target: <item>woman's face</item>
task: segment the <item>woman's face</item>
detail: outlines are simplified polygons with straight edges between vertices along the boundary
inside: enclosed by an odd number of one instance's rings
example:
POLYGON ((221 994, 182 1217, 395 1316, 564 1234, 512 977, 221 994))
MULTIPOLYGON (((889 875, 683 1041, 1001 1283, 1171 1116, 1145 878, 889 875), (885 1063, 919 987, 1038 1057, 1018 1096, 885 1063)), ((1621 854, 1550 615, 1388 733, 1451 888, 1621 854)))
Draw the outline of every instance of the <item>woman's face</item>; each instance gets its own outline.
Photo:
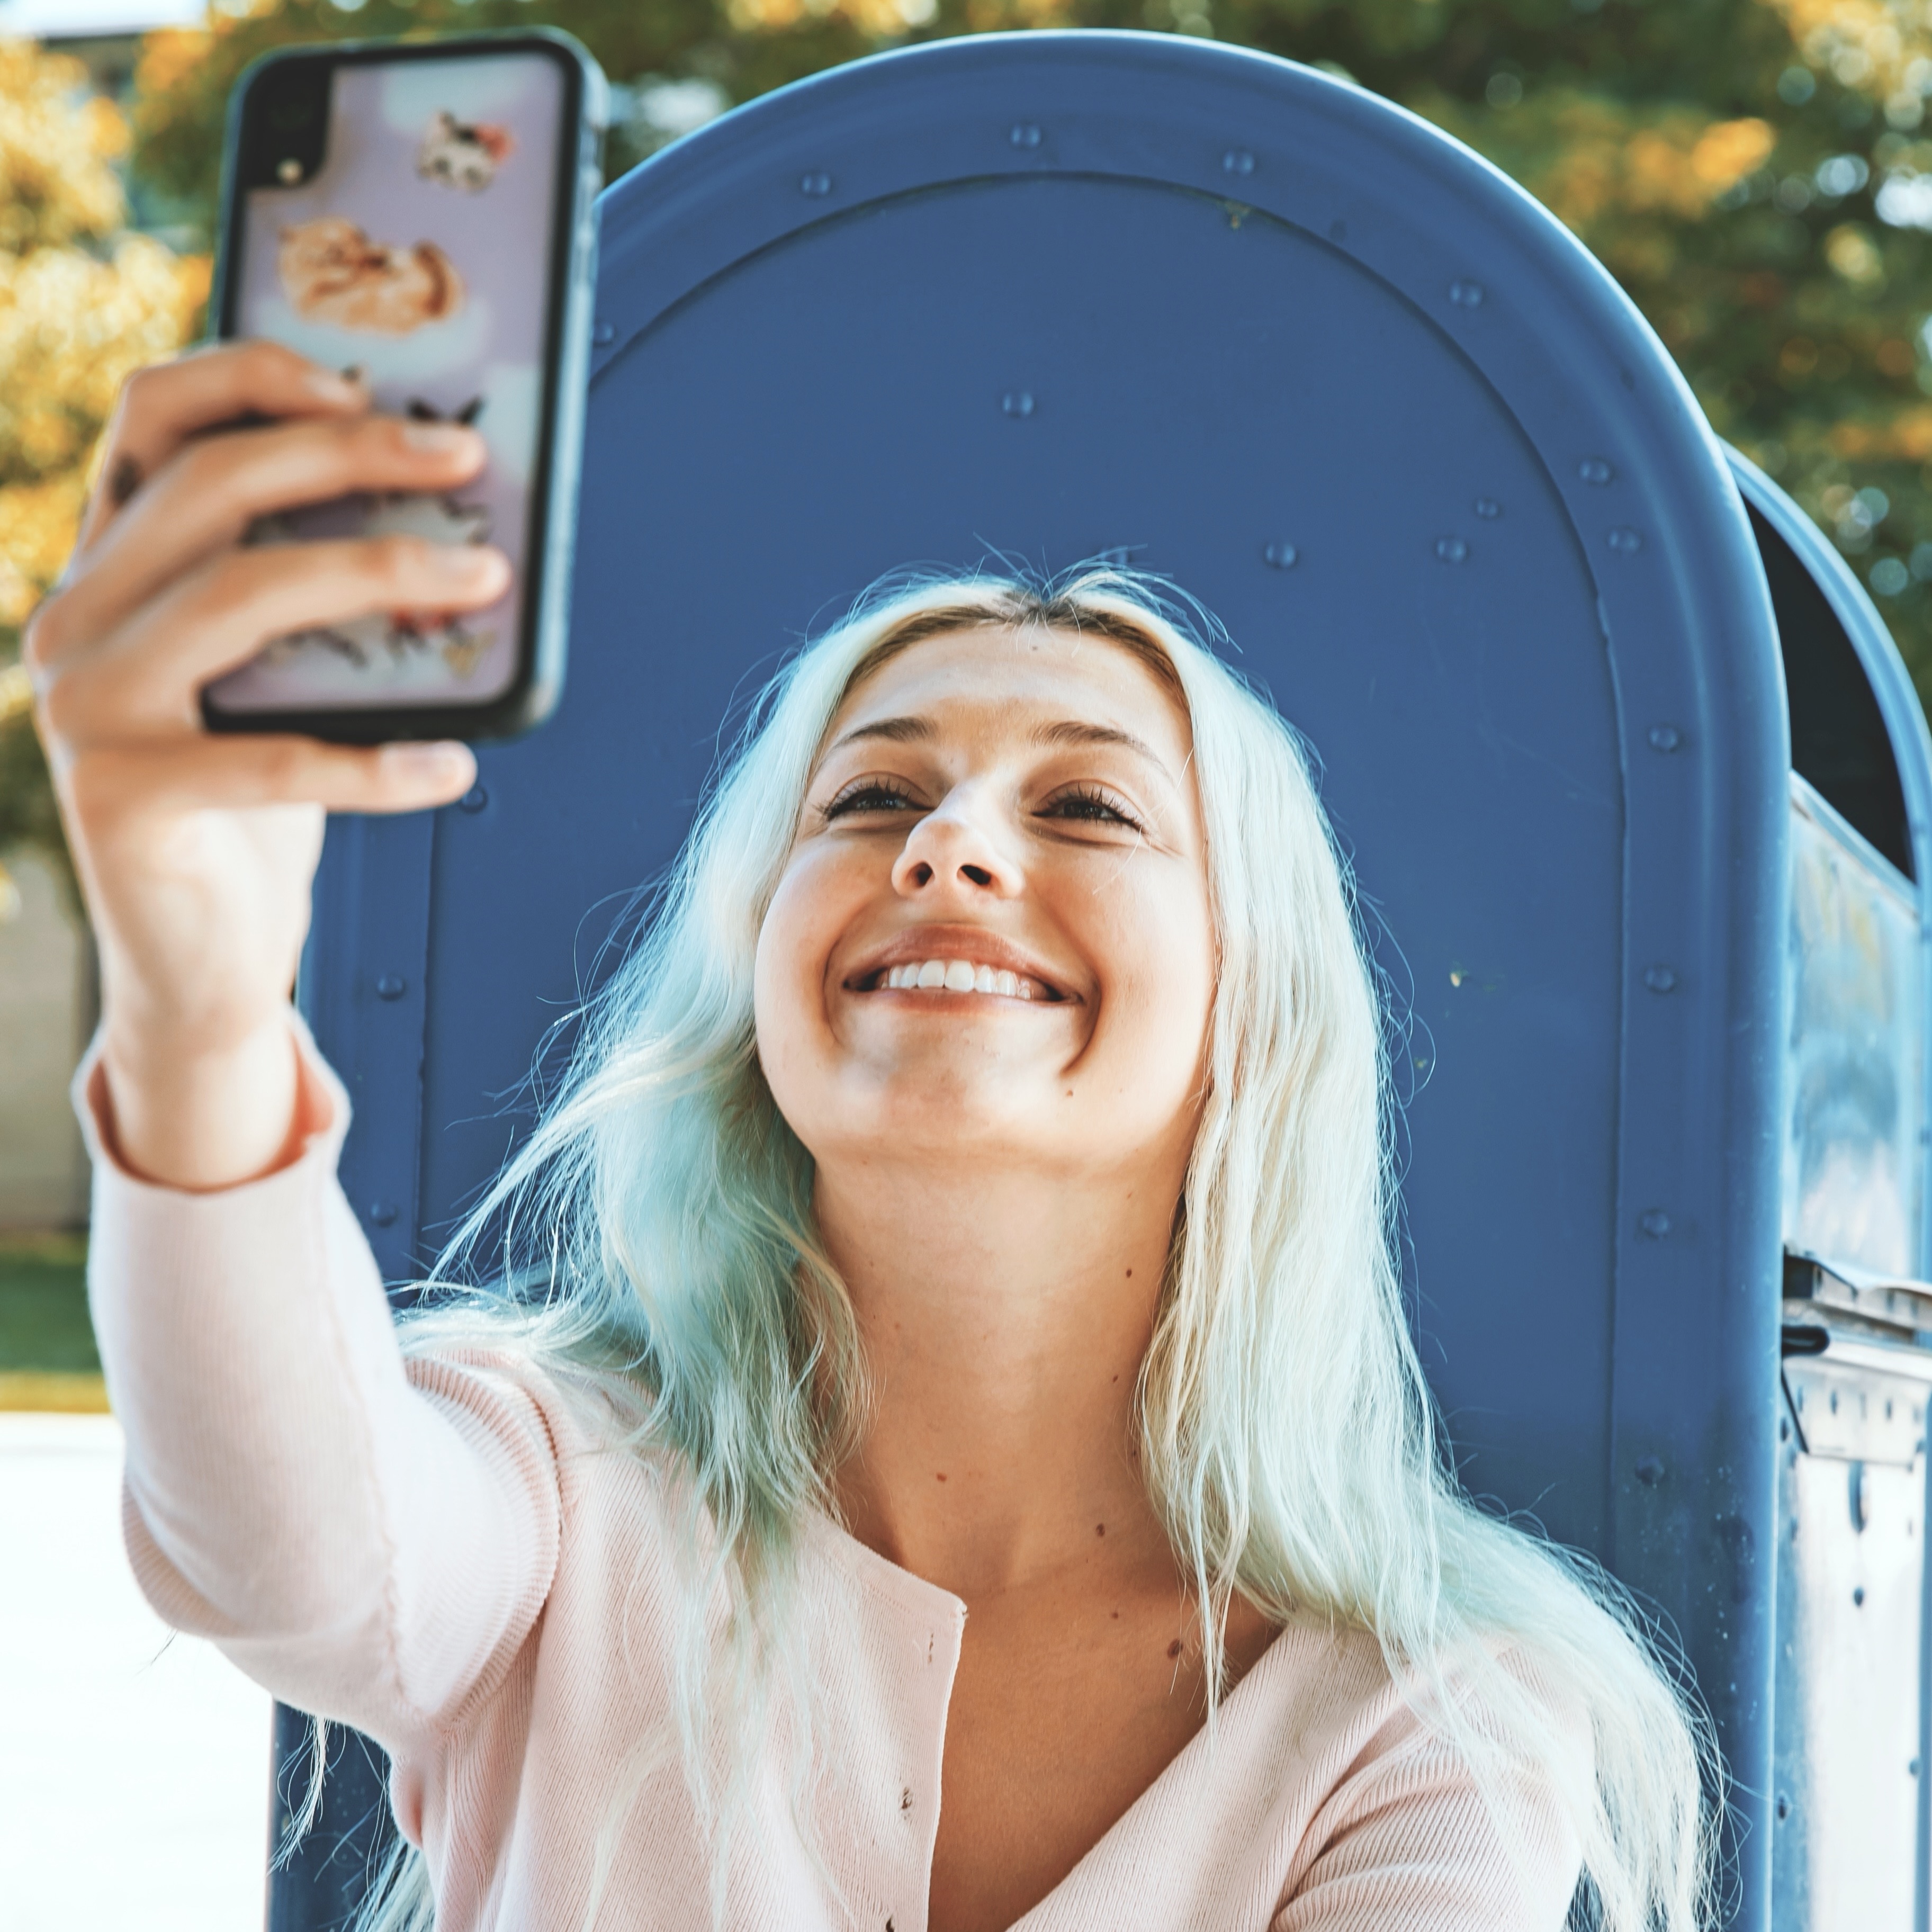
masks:
POLYGON ((758 1051, 779 1109, 824 1170, 842 1162, 1006 1166, 1094 1178, 1157 1167, 1178 1188, 1194 1135, 1214 973, 1213 937, 1189 721, 1178 699, 1134 655, 1105 640, 1036 628, 948 633, 909 647, 852 690, 834 718, 808 788, 799 832, 760 936, 754 986, 758 1051))

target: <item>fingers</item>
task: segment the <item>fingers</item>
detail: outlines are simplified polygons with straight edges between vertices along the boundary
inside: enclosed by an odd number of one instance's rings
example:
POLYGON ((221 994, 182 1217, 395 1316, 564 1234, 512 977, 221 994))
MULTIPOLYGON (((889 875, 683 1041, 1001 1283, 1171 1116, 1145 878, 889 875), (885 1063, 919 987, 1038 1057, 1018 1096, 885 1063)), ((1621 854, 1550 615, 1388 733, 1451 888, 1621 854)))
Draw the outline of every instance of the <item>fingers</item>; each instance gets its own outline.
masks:
POLYGON ((50 737, 67 744, 174 728, 198 730, 200 688, 218 674, 248 661, 274 638, 392 610, 469 611, 499 598, 512 580, 508 560, 494 548, 439 544, 418 538, 392 538, 255 547, 223 553, 145 604, 95 649, 78 650, 46 667, 40 701, 50 737))
POLYGON ((458 425, 364 416, 280 424, 209 438, 183 446, 145 486, 54 599, 35 615, 30 649, 36 664, 53 664, 82 640, 100 637, 178 574, 216 550, 237 542, 262 516, 358 492, 434 493, 452 489, 475 474, 486 459, 486 446, 476 431, 458 425))
POLYGON ((460 797, 475 782, 476 759, 468 747, 457 742, 394 743, 370 749, 330 745, 298 736, 264 735, 122 742, 89 746, 62 770, 61 781, 80 822, 101 829, 156 814, 170 816, 204 809, 230 810, 302 804, 320 806, 330 811, 387 814, 440 806, 460 797))
POLYGON ((138 371, 124 385, 110 426, 99 485, 83 518, 80 546, 84 550, 122 508, 188 440, 217 425, 256 418, 350 417, 367 411, 369 396, 360 383, 338 375, 276 344, 253 342, 212 345, 138 371))

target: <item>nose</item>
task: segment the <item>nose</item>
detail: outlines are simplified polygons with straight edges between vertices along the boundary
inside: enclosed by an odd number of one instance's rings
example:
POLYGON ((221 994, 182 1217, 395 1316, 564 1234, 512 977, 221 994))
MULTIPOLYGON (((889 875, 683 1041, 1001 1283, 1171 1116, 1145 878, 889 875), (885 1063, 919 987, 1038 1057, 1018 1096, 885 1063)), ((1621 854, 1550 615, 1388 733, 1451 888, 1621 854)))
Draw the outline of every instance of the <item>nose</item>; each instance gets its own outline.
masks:
POLYGON ((892 884, 899 896, 926 900, 1012 898, 1024 891, 1024 872, 1004 838, 992 802, 966 786, 950 792, 938 808, 920 818, 909 835, 892 870, 892 884))

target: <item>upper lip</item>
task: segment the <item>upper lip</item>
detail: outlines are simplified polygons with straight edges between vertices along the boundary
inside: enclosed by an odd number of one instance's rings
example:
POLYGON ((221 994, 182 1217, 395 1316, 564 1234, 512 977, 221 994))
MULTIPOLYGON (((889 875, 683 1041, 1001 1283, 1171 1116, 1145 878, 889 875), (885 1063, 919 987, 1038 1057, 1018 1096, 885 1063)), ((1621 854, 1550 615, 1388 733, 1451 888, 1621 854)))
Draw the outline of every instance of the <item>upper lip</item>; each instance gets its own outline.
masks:
POLYGON ((1032 980, 1055 1000, 1077 1000, 1078 998, 1063 976, 1045 968, 1036 956, 993 932, 973 926, 934 926, 912 927, 863 955, 842 982, 853 991, 893 967, 934 959, 962 960, 1014 973, 1032 980))

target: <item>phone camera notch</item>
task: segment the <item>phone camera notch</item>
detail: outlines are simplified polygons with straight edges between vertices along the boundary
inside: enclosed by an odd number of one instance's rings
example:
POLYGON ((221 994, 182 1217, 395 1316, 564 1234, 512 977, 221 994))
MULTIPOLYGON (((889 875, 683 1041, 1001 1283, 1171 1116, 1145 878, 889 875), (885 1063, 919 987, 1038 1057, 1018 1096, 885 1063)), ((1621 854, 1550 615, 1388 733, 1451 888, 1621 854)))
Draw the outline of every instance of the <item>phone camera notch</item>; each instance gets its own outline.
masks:
POLYGON ((322 166, 328 136, 334 62, 326 56, 299 55, 275 60, 250 86, 244 106, 242 136, 242 183, 246 188, 294 188, 312 179, 322 166))

